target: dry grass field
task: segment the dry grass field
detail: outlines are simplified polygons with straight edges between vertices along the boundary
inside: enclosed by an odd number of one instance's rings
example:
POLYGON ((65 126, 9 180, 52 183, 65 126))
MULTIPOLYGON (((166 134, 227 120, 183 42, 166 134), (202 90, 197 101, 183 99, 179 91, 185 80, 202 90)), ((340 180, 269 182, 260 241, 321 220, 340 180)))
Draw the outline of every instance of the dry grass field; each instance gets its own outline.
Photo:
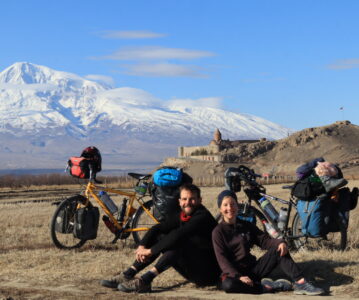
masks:
MULTIPOLYGON (((133 260, 133 243, 130 237, 126 243, 120 241, 113 246, 110 242, 113 236, 101 222, 99 228, 98 239, 88 242, 79 250, 66 251, 55 248, 50 239, 49 222, 56 207, 50 203, 78 192, 78 186, 66 187, 40 187, 14 190, 0 189, 0 299, 174 299, 256 299, 260 298, 273 299, 312 299, 307 296, 294 296, 291 292, 272 295, 253 296, 249 295, 229 295, 214 288, 199 289, 188 283, 173 270, 169 270, 156 278, 153 284, 154 293, 146 295, 129 295, 113 290, 104 288, 99 285, 99 280, 127 267, 133 260)), ((322 249, 314 252, 304 251, 293 253, 294 258, 304 270, 306 276, 316 280, 317 284, 325 290, 336 299, 353 299, 359 297, 359 237, 357 230, 359 223, 358 208, 351 213, 349 232, 348 250, 344 252, 332 251, 322 249)), ((217 214, 216 201, 216 196, 222 189, 207 187, 202 189, 204 202, 213 214, 217 214)), ((285 199, 289 191, 282 191, 279 185, 268 185, 267 192, 285 199)), ((359 185, 359 181, 352 181, 349 186, 359 185)), ((254 251, 260 256, 260 250, 254 251)), ((273 276, 280 276, 277 271, 273 276)), ((244 197, 242 191, 239 196, 244 197)))

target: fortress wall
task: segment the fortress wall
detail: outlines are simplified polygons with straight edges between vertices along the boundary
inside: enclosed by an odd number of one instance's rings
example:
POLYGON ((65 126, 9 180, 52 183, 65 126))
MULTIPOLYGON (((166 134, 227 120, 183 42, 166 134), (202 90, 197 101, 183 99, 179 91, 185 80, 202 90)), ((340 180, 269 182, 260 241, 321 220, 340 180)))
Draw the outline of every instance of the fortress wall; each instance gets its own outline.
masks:
POLYGON ((192 155, 194 152, 199 151, 206 150, 208 154, 208 155, 215 154, 219 152, 219 146, 217 145, 209 145, 205 146, 201 146, 183 147, 179 147, 178 150, 178 156, 181 157, 192 157, 198 159, 196 158, 200 159, 198 158, 204 155, 192 155))

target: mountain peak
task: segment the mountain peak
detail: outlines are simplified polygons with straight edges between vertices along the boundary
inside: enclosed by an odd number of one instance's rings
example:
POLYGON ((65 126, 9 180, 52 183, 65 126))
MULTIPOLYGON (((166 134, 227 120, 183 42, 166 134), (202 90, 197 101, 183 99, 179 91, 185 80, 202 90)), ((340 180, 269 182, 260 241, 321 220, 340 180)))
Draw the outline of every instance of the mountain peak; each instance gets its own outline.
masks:
POLYGON ((26 62, 17 62, 10 66, 0 73, 0 83, 5 83, 15 85, 47 84, 49 84, 60 86, 70 86, 83 87, 93 89, 97 91, 101 90, 105 90, 109 88, 108 84, 107 84, 86 79, 75 74, 61 71, 54 70, 48 67, 26 62))
POLYGON ((0 73, 0 83, 23 84, 28 84, 47 83, 48 79, 52 72, 50 68, 43 66, 41 66, 26 62, 17 62, 10 66, 0 73))

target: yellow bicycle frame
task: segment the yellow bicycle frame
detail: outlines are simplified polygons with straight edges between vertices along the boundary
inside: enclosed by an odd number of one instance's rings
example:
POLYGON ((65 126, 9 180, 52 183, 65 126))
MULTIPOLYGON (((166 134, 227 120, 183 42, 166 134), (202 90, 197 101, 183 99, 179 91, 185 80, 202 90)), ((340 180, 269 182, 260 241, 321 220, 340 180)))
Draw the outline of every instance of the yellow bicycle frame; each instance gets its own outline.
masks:
MULTIPOLYGON (((137 195, 135 191, 131 191, 117 190, 100 186, 95 185, 91 180, 87 185, 85 192, 85 197, 87 198, 87 202, 84 205, 86 206, 90 200, 90 196, 92 196, 100 206, 118 230, 122 230, 124 224, 126 224, 128 220, 136 209, 133 206, 135 200, 137 201, 146 213, 154 222, 158 224, 159 222, 145 206, 143 201, 141 198, 137 198, 136 195, 137 195), (107 208, 100 198, 99 198, 95 192, 100 190, 116 194, 125 196, 129 198, 123 222, 119 223, 117 219, 113 215, 107 208)), ((141 227, 137 228, 126 228, 121 232, 132 232, 143 231, 147 231, 151 228, 145 227, 141 227)))

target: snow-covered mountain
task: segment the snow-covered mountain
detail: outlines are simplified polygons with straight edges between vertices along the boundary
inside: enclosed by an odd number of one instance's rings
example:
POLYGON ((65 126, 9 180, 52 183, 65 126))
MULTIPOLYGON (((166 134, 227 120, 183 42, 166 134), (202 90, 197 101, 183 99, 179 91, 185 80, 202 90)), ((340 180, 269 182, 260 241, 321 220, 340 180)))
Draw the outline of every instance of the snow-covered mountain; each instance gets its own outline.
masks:
POLYGON ((91 144, 98 146, 103 154, 105 163, 110 166, 126 164, 162 161, 164 156, 175 155, 177 147, 181 145, 196 145, 207 144, 212 138, 215 128, 220 128, 223 138, 234 139, 265 138, 276 139, 287 136, 291 130, 252 115, 234 113, 214 108, 191 105, 179 102, 163 101, 142 90, 127 87, 113 88, 107 84, 91 81, 70 73, 56 71, 44 66, 20 62, 12 65, 0 73, 0 154, 5 160, 1 168, 37 167, 41 168, 61 166, 59 161, 64 162, 68 156, 78 154, 84 146, 91 144))

